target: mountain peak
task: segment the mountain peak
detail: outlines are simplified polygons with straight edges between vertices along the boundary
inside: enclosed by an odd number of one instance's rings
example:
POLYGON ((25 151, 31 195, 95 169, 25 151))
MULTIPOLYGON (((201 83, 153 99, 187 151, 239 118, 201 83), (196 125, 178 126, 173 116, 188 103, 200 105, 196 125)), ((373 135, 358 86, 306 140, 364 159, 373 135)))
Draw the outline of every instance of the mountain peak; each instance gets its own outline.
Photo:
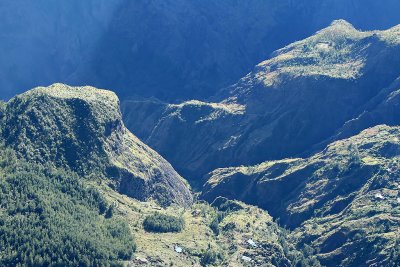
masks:
POLYGON ((323 42, 346 43, 346 39, 347 40, 355 41, 369 36, 372 33, 367 31, 366 32, 357 30, 353 25, 345 20, 341 19, 339 20, 335 20, 327 27, 320 30, 314 35, 302 41, 309 42, 321 41, 323 42))
POLYGON ((71 104, 74 102, 75 108, 84 108, 83 106, 89 104, 88 106, 96 119, 100 122, 101 121, 121 120, 119 109, 119 100, 117 96, 114 92, 89 86, 72 87, 61 83, 55 83, 47 87, 37 87, 26 92, 16 97, 19 98, 28 100, 41 99, 47 99, 47 100, 59 103, 65 101, 71 104))
POLYGON ((337 28, 341 29, 345 28, 350 29, 355 29, 353 25, 347 21, 343 19, 340 19, 336 20, 332 21, 332 22, 329 27, 337 28))
POLYGON ((110 100, 114 101, 118 99, 114 92, 108 90, 100 89, 90 86, 72 87, 65 84, 59 83, 55 83, 47 87, 38 87, 28 91, 26 94, 30 95, 40 93, 49 95, 54 97, 61 98, 69 99, 74 98, 78 98, 88 100, 99 100, 101 101, 110 100))

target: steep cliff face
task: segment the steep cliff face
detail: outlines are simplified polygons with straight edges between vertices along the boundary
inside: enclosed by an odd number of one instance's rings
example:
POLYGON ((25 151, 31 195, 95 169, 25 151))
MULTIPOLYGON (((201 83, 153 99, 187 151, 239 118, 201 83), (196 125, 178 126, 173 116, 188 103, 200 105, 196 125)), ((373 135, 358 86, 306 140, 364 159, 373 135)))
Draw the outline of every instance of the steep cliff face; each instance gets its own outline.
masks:
POLYGON ((321 152, 308 158, 289 159, 265 162, 259 165, 248 167, 237 167, 218 169, 211 173, 203 191, 203 197, 211 201, 218 196, 224 196, 233 199, 237 199, 257 205, 267 210, 282 223, 293 229, 300 242, 307 243, 317 249, 321 263, 330 266, 336 265, 359 266, 371 261, 378 265, 387 264, 397 244, 400 219, 400 127, 377 126, 366 130, 355 136, 332 143, 321 152), (360 247, 364 248, 362 252, 358 251, 360 247))
POLYGON ((47 88, 41 87, 33 89, 10 100, 6 105, 4 113, 2 134, 6 145, 17 151, 18 155, 31 162, 50 163, 57 167, 66 168, 87 176, 103 175, 116 180, 119 191, 140 200, 145 200, 151 197, 165 204, 174 203, 185 206, 190 205, 192 200, 190 191, 185 181, 179 176, 168 162, 144 144, 124 127, 119 108, 119 100, 113 92, 96 89, 92 87, 71 87, 61 84, 55 84, 47 88))
POLYGON ((78 1, 18 0, 14 1, 3 1, 0 5, 0 31, 2 59, 0 63, 0 98, 9 98, 27 88, 59 82, 78 85, 87 84, 103 88, 112 88, 120 97, 143 96, 156 96, 164 100, 202 98, 210 96, 222 87, 228 86, 252 70, 254 65, 268 57, 271 52, 295 41, 302 39, 336 19, 346 19, 359 28, 365 30, 388 28, 400 23, 398 12, 400 5, 398 0, 387 0, 380 2, 373 0, 253 0, 249 1, 223 0, 166 1, 162 0, 117 0, 113 1, 97 0, 78 1))
MULTIPOLYGON (((359 117, 374 99, 388 99, 388 106, 395 100, 396 80, 400 75, 400 27, 395 27, 385 31, 364 32, 356 30, 353 26, 344 21, 335 21, 331 26, 318 32, 314 36, 292 44, 274 53, 274 57, 257 65, 253 71, 233 85, 221 91, 208 103, 192 101, 172 105, 148 103, 158 108, 146 109, 146 104, 131 102, 124 104, 124 110, 127 117, 146 116, 137 112, 132 112, 139 104, 148 119, 145 126, 152 126, 141 131, 135 122, 128 124, 129 129, 136 130, 143 140, 167 158, 179 170, 192 179, 199 179, 204 174, 214 168, 241 164, 254 164, 269 159, 276 159, 298 155, 309 151, 311 147, 332 137, 347 122, 359 117)), ((369 121, 368 127, 379 124, 379 119, 369 121)), ((350 134, 359 132, 362 128, 350 134)))
POLYGON ((400 124, 400 119, 398 115, 400 104, 400 76, 387 88, 383 90, 376 96, 359 109, 360 113, 357 117, 347 122, 338 130, 336 135, 331 138, 327 142, 344 138, 351 136, 364 129, 379 124, 385 124, 393 126, 400 124))

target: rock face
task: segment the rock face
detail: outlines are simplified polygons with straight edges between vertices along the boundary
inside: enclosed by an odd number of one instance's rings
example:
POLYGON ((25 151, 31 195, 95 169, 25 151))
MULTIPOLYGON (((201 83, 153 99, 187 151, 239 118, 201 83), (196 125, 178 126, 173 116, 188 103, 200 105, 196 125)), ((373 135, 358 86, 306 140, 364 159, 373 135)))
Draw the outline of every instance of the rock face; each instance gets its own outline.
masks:
POLYGON ((8 102, 4 110, 2 133, 6 145, 13 148, 19 155, 29 161, 44 164, 49 163, 57 167, 68 168, 86 176, 103 175, 116 181, 120 192, 141 200, 146 200, 151 197, 163 204, 175 203, 184 206, 191 205, 192 197, 187 184, 182 177, 177 174, 170 164, 154 151, 144 144, 124 127, 119 108, 119 101, 116 95, 112 92, 91 87, 71 87, 61 84, 55 84, 47 88, 43 87, 36 88, 15 97, 8 102))
POLYGON ((288 159, 276 161, 269 161, 250 167, 237 167, 218 169, 210 173, 209 179, 204 188, 203 197, 211 201, 220 196, 241 200, 265 208, 274 218, 280 218, 280 222, 294 230, 294 234, 304 243, 311 244, 316 250, 321 263, 328 266, 361 266, 367 262, 372 262, 378 266, 385 266, 391 259, 391 255, 397 246, 400 221, 400 203, 398 199, 400 195, 400 126, 391 127, 383 125, 367 129, 355 136, 332 143, 321 152, 307 158, 288 159), (362 246, 363 252, 358 251, 362 246))
POLYGON ((211 96, 219 89, 235 82, 250 71, 254 65, 266 58, 275 50, 303 38, 328 25, 333 19, 347 19, 357 27, 365 30, 389 28, 399 23, 398 11, 400 4, 397 0, 378 1, 374 0, 258 0, 245 1, 231 0, 196 0, 192 1, 178 0, 171 1, 159 0, 113 0, 76 0, 52 2, 48 0, 20 1, 3 1, 0 5, 0 50, 2 54, 0 65, 0 98, 12 97, 22 89, 59 82, 71 84, 89 84, 102 88, 113 88, 120 97, 153 96, 166 100, 201 98, 211 96))
POLYGON ((275 52, 273 57, 257 65, 253 71, 233 85, 221 91, 214 97, 212 102, 191 101, 172 105, 153 102, 128 102, 123 105, 124 114, 131 119, 127 127, 138 133, 139 137, 165 157, 183 174, 193 180, 201 179, 202 175, 216 168, 244 164, 256 164, 269 159, 277 159, 304 154, 312 147, 326 140, 331 140, 346 123, 352 124, 353 131, 349 131, 348 137, 367 127, 396 120, 395 112, 396 92, 400 75, 400 26, 384 31, 361 32, 345 21, 341 20, 333 23, 313 36, 295 43, 275 52), (145 118, 145 126, 141 131, 136 117, 145 118), (369 124, 361 123, 363 116, 375 116, 376 120, 367 120, 369 124), (393 112, 382 123, 380 118, 382 112, 393 112), (357 118, 361 126, 357 127, 352 120, 357 118), (362 114, 368 110, 375 115, 362 114), (141 114, 139 107, 145 114, 141 114))

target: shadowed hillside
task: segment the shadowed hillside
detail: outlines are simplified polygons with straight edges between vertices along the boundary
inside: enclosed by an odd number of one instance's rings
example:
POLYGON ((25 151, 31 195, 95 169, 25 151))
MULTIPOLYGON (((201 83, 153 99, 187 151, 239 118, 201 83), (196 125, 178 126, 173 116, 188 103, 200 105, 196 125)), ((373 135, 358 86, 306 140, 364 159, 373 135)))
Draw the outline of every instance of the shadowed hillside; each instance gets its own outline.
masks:
POLYGON ((272 51, 303 38, 328 25, 333 19, 345 19, 362 30, 384 29, 400 23, 398 12, 400 5, 398 0, 330 0, 326 1, 314 0, 252 0, 248 1, 228 0, 196 0, 192 1, 176 0, 99 1, 5 0, 0 3, 0 50, 2 54, 0 65, 0 98, 9 98, 27 88, 61 82, 76 85, 90 85, 113 90, 123 99, 133 96, 155 96, 163 100, 176 101, 180 99, 204 98, 212 95, 220 88, 230 85, 250 71, 254 65, 268 57, 272 51))
POLYGON ((312 152, 312 147, 322 148, 316 145, 346 133, 350 136, 356 134, 364 128, 384 123, 395 123, 398 83, 400 75, 400 30, 399 26, 383 31, 375 31, 367 32, 359 31, 346 21, 339 20, 310 37, 292 44, 275 52, 272 58, 258 64, 253 71, 241 79, 235 84, 222 90, 209 102, 189 101, 178 104, 169 104, 153 101, 128 101, 123 103, 123 112, 129 128, 137 133, 139 137, 169 160, 177 169, 189 179, 194 180, 201 179, 204 174, 216 168, 244 164, 256 164, 268 159, 278 159, 312 152), (367 119, 372 116, 376 119, 367 119))

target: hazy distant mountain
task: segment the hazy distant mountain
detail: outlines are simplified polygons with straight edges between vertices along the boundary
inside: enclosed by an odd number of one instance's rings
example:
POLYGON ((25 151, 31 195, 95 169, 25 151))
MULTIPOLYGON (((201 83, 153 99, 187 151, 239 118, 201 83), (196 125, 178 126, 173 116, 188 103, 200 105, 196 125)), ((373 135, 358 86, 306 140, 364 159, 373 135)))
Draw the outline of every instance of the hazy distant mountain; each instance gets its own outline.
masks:
POLYGON ((213 168, 244 164, 256 164, 268 159, 279 159, 312 151, 312 147, 328 139, 334 139, 343 126, 348 131, 347 136, 356 134, 363 129, 374 125, 396 121, 397 78, 400 77, 400 26, 384 31, 364 32, 358 31, 346 21, 335 21, 332 25, 318 32, 313 36, 302 41, 296 42, 274 53, 274 57, 257 65, 255 69, 235 84, 223 90, 210 102, 191 101, 178 104, 169 105, 153 101, 128 101, 122 104, 128 127, 147 143, 163 155, 182 173, 190 179, 198 179, 213 168), (369 115, 376 118, 362 123, 369 115), (355 128, 352 132, 349 127, 355 128))
POLYGON ((226 0, 219 1, 203 0, 186 1, 182 0, 94 1, 60 1, 40 0, 36 1, 18 0, 7 0, 0 3, 0 50, 2 57, 0 64, 0 98, 8 98, 31 87, 61 82, 78 85, 92 85, 113 90, 124 99, 134 95, 153 96, 166 100, 174 101, 181 99, 203 98, 212 95, 220 88, 231 84, 249 72, 255 64, 268 57, 271 52, 292 42, 301 39, 326 26, 334 19, 346 19, 359 29, 384 29, 400 23, 398 15, 400 4, 398 0, 331 0, 327 1, 313 0, 252 0, 248 1, 226 0))

